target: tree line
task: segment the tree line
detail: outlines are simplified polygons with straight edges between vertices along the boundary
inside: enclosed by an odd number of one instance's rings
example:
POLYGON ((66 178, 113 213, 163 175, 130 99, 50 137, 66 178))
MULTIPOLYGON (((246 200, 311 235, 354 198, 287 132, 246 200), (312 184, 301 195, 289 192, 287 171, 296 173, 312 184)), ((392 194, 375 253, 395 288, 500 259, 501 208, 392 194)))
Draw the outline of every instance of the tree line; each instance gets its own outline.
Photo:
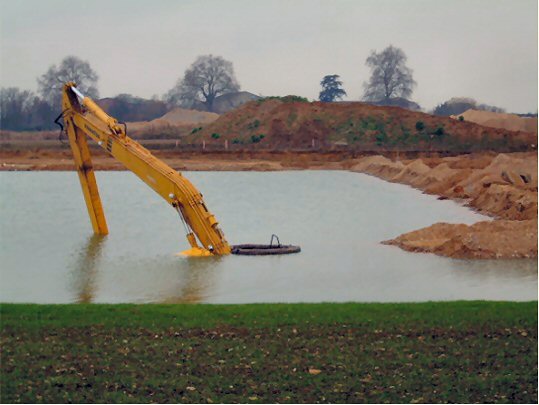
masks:
POLYGON ((60 113, 61 99, 61 92, 63 84, 68 81, 75 81, 82 92, 96 100, 99 96, 97 88, 98 74, 91 68, 89 63, 74 56, 68 56, 58 65, 53 65, 41 76, 37 79, 38 85, 38 94, 14 87, 0 89, 0 129, 17 130, 45 130, 54 128, 54 119, 60 113))
MULTIPOLYGON (((235 76, 232 63, 219 56, 205 55, 198 57, 172 89, 165 94, 161 100, 147 100, 127 94, 118 95, 111 100, 101 100, 100 104, 111 114, 124 121, 144 120, 156 118, 176 106, 213 111, 213 105, 216 98, 221 95, 238 91, 240 86, 235 76)), ((74 81, 82 93, 98 100, 99 94, 97 86, 98 75, 91 67, 89 63, 74 56, 68 56, 62 60, 60 64, 51 66, 38 80, 38 93, 13 87, 0 89, 0 128, 7 130, 45 130, 54 128, 53 121, 60 111, 62 86, 65 82, 74 81)))
MULTIPOLYGON (((392 101, 400 98, 404 99, 408 99, 411 95, 416 84, 413 78, 413 71, 406 65, 407 57, 402 49, 390 45, 380 52, 372 51, 366 60, 366 65, 370 68, 371 72, 370 79, 363 84, 364 90, 362 98, 365 101, 380 105, 394 105, 392 101)), ((319 95, 319 100, 323 102, 334 102, 340 100, 347 95, 339 75, 325 75, 320 84, 322 89, 319 95)))
MULTIPOLYGON (((202 55, 197 58, 177 81, 173 87, 159 99, 146 100, 127 94, 121 94, 107 102, 101 101, 102 106, 111 114, 126 121, 148 120, 162 115, 172 108, 179 107, 210 111, 214 111, 214 103, 217 97, 240 91, 240 85, 236 77, 232 63, 220 56, 202 55)), ((53 120, 60 112, 62 85, 68 81, 74 81, 83 93, 95 99, 99 98, 98 85, 98 74, 91 68, 90 63, 75 56, 66 56, 59 65, 53 65, 37 79, 38 85, 37 94, 14 87, 0 88, 0 128, 10 130, 45 130, 54 128, 53 120)), ((413 70, 407 66, 407 57, 402 49, 390 45, 380 52, 372 51, 365 61, 371 72, 369 80, 364 82, 362 100, 379 105, 399 105, 408 109, 412 103, 408 100, 417 84, 413 77, 413 70)), ((432 112, 437 115, 446 115, 459 114, 470 108, 483 109, 499 112, 504 111, 499 108, 477 103, 474 99, 464 98, 454 98, 438 105, 432 112)), ((339 75, 333 74, 322 77, 319 100, 323 102, 333 102, 341 100, 347 95, 339 75)))
MULTIPOLYGON (((372 51, 365 63, 371 70, 370 81, 363 83, 364 91, 362 99, 367 102, 379 105, 394 105, 409 108, 411 103, 409 99, 417 83, 413 78, 413 71, 406 65, 407 57, 403 50, 390 45, 381 52, 372 51)), ((474 109, 495 112, 505 112, 504 109, 486 104, 478 103, 475 99, 464 97, 454 97, 436 106, 431 112, 435 115, 445 116, 461 114, 470 109, 474 109)), ((339 75, 325 75, 320 84, 322 89, 319 95, 319 100, 325 102, 333 102, 341 100, 347 94, 339 75)))

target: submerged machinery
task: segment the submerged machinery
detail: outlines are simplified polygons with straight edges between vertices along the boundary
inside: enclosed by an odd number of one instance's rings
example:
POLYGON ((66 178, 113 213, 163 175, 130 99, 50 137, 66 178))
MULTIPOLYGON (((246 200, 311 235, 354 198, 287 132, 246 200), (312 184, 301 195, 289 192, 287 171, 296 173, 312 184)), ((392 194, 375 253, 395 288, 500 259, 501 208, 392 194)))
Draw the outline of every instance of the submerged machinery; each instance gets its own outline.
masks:
POLYGON ((195 257, 216 255, 239 254, 255 255, 296 253, 300 251, 299 246, 281 245, 277 237, 277 243, 273 245, 273 235, 269 245, 244 245, 230 246, 221 230, 215 217, 206 207, 202 195, 190 181, 152 154, 136 141, 127 136, 127 125, 118 121, 104 112, 92 99, 83 95, 77 88, 75 83, 70 82, 63 85, 62 112, 55 122, 64 130, 59 121, 62 117, 70 144, 91 223, 95 234, 108 234, 108 229, 94 173, 90 151, 87 141, 87 137, 92 139, 157 193, 178 212, 187 232, 186 237, 191 247, 180 254, 195 257))

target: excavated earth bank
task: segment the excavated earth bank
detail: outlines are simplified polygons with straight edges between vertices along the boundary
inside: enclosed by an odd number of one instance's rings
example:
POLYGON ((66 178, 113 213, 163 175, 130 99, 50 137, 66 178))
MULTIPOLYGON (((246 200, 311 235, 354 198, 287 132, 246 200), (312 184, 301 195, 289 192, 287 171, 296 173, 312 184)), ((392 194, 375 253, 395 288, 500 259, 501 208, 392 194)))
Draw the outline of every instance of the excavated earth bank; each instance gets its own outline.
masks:
POLYGON ((382 242, 391 245, 395 245, 409 251, 420 252, 429 252, 449 257, 489 259, 494 258, 536 258, 538 249, 537 235, 537 155, 533 153, 514 153, 508 154, 474 156, 470 155, 442 158, 426 158, 409 161, 394 161, 382 156, 373 156, 360 159, 350 170, 373 175, 389 181, 407 184, 430 194, 438 194, 440 199, 451 199, 462 201, 479 212, 493 216, 495 220, 481 222, 471 225, 439 223, 419 230, 404 234, 394 239, 382 242))

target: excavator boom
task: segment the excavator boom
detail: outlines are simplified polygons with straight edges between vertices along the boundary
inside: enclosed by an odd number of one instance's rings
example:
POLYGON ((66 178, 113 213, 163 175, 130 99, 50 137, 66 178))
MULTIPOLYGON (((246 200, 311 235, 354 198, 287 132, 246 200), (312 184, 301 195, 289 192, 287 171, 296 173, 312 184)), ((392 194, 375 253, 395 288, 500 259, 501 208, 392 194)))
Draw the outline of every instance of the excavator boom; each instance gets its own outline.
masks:
POLYGON ((177 210, 187 229, 187 236, 191 249, 181 253, 191 256, 225 255, 231 253, 231 249, 213 214, 208 211, 201 194, 189 180, 150 153, 146 148, 127 136, 127 128, 102 110, 95 102, 81 93, 76 87, 75 83, 65 83, 63 90, 63 117, 89 215, 95 234, 107 234, 108 230, 93 169, 90 151, 87 142, 87 137, 91 138, 111 155, 136 175, 173 207, 177 210), (201 245, 197 244, 197 238, 201 245))

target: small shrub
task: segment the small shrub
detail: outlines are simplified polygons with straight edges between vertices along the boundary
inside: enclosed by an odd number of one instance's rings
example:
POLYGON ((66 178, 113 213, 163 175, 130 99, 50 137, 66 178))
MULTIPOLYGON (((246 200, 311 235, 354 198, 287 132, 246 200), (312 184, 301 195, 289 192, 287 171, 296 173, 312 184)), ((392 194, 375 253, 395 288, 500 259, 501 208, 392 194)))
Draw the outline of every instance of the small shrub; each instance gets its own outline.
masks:
POLYGON ((243 141, 242 140, 238 138, 234 138, 232 141, 232 144, 243 144, 243 141))
POLYGON ((307 103, 309 102, 307 98, 299 96, 293 95, 283 96, 285 97, 276 96, 272 96, 266 97, 262 99, 258 99, 259 103, 263 102, 267 100, 278 100, 285 103, 292 102, 300 102, 307 103))
POLYGON ((459 121, 462 121, 460 122, 464 121, 464 117, 462 115, 458 117, 459 121))
POLYGON ((217 133, 214 133, 210 136, 214 139, 219 139, 220 137, 221 136, 217 133))
POLYGON ((263 138, 264 140, 265 136, 264 134, 259 134, 261 135, 252 135, 251 138, 251 142, 254 143, 259 143, 263 138))
POLYGON ((440 136, 444 135, 444 128, 441 126, 439 126, 434 132, 435 135, 440 136))
POLYGON ((415 125, 416 130, 419 131, 423 131, 425 129, 425 125, 424 122, 420 121, 417 121, 415 125))
POLYGON ((194 134, 202 130, 202 127, 196 127, 198 128, 193 128, 191 132, 191 134, 194 134))
POLYGON ((380 132, 375 136, 377 146, 381 146, 387 143, 388 139, 388 137, 386 133, 384 132, 380 132))
POLYGON ((259 127, 260 126, 260 122, 257 118, 256 120, 248 124, 247 127, 248 129, 253 130, 259 127))

